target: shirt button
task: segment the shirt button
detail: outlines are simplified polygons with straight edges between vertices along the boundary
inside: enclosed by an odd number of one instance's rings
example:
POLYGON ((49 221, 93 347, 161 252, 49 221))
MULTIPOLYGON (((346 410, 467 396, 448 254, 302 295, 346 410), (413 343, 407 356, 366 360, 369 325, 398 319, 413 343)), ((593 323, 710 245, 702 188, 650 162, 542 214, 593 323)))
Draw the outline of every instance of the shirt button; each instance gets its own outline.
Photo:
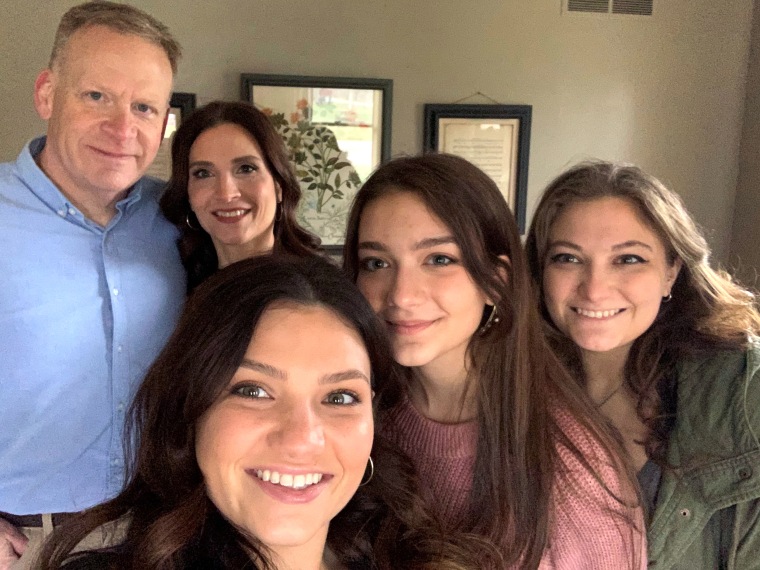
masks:
POLYGON ((118 459, 113 459, 111 462, 112 466, 118 466, 120 464, 120 460, 118 459))
POLYGON ((125 407, 123 402, 119 402, 119 404, 117 406, 117 410, 121 412, 122 411, 123 411, 125 407))
POLYGON ((61 209, 63 210, 58 210, 57 213, 60 217, 66 217, 67 212, 66 211, 65 209, 61 209))
POLYGON ((737 473, 739 480, 743 481, 744 480, 750 479, 752 476, 752 469, 749 467, 744 466, 740 468, 737 473))
POLYGON ((119 292, 118 288, 114 288, 113 287, 112 292, 114 296, 118 296, 119 292))
POLYGON ((76 211, 74 208, 69 208, 68 211, 69 214, 73 216, 76 215, 77 212, 76 211))
POLYGON ((121 353, 123 349, 122 345, 117 345, 117 352, 120 353, 121 353))

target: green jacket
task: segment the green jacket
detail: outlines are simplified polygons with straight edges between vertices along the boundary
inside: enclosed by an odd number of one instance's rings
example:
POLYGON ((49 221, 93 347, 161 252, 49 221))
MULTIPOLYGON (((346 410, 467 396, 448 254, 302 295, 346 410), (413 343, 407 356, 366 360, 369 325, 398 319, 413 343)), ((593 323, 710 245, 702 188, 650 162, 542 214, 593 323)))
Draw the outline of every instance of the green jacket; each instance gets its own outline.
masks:
POLYGON ((678 395, 676 423, 669 442, 668 460, 671 465, 683 467, 683 474, 664 470, 653 518, 648 533, 650 567, 659 570, 743 570, 760 569, 760 436, 760 344, 745 352, 724 352, 682 363, 678 370, 678 395))

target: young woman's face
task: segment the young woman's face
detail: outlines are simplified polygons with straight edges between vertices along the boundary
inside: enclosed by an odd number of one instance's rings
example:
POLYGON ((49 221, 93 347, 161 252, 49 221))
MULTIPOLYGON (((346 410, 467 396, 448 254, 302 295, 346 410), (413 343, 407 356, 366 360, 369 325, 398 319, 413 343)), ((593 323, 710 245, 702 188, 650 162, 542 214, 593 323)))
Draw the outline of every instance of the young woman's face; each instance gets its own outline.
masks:
POLYGON ((544 265, 543 289, 546 306, 554 324, 584 350, 594 352, 621 350, 626 354, 631 344, 651 326, 657 315, 663 298, 669 294, 680 268, 680 261, 670 265, 662 241, 643 219, 633 204, 622 198, 606 197, 570 205, 558 216, 552 227, 544 265))
POLYGON ((200 224, 210 236, 216 248, 232 247, 245 248, 251 253, 262 253, 271 249, 274 241, 273 230, 277 204, 280 198, 274 179, 268 169, 259 145, 247 131, 236 124, 224 123, 206 130, 197 137, 190 149, 188 191, 190 205, 200 224))
POLYGON ((329 522, 346 504, 356 491, 365 473, 373 441, 372 390, 370 384, 370 360, 360 336, 331 311, 321 307, 284 304, 271 307, 261 317, 241 365, 218 400, 200 419, 196 441, 196 455, 210 497, 222 514, 236 526, 250 533, 274 551, 311 545, 320 548, 326 537, 329 522))
POLYGON ((466 349, 471 337, 478 329, 487 299, 472 279, 463 265, 461 252, 450 229, 428 209, 425 203, 412 192, 398 191, 368 203, 361 215, 358 234, 358 253, 359 269, 357 285, 387 326, 391 336, 396 361, 405 366, 426 367, 433 374, 439 371, 449 374, 464 369, 466 349))

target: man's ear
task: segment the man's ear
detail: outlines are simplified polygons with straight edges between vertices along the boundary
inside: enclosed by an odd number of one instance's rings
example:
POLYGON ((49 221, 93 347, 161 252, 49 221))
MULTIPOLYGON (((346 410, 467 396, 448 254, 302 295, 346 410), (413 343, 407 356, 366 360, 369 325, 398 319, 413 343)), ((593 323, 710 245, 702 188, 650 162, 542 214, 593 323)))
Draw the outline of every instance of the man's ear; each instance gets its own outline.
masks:
POLYGON ((34 85, 34 105, 39 116, 44 120, 49 120, 52 115, 53 109, 55 74, 50 69, 46 69, 39 74, 34 85))

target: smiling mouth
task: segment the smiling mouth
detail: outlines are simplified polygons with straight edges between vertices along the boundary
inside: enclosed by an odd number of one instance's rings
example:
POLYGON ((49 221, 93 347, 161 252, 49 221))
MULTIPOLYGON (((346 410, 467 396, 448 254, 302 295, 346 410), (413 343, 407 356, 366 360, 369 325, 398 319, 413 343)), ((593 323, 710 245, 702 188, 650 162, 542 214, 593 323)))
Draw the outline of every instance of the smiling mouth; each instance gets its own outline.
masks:
POLYGON ((282 474, 276 471, 256 469, 255 472, 256 477, 266 482, 297 490, 304 489, 310 486, 315 485, 323 479, 323 473, 312 473, 292 475, 293 474, 282 474))
POLYGON ((222 210, 214 211, 212 215, 223 218, 233 218, 242 216, 246 214, 249 210, 243 209, 238 209, 234 210, 222 210))
POLYGON ((573 311, 580 315, 588 318, 597 319, 601 319, 611 317, 616 315, 624 311, 626 309, 618 309, 598 311, 587 310, 576 307, 572 307, 573 311))

